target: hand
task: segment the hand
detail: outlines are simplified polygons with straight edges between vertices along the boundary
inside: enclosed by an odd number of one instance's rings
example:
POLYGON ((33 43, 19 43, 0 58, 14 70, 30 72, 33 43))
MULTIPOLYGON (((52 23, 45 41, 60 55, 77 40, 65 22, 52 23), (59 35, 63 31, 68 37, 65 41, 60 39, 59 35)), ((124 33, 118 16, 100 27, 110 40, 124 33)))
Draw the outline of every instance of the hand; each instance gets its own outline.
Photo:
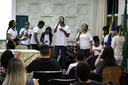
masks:
POLYGON ((64 29, 62 28, 58 29, 61 31, 64 31, 64 29))
POLYGON ((40 58, 40 55, 35 55, 32 60, 36 60, 36 59, 40 58))
POLYGON ((21 56, 21 51, 15 51, 16 55, 16 58, 19 58, 20 60, 21 56))
POLYGON ((62 22, 58 21, 58 25, 62 22))
POLYGON ((45 42, 41 42, 44 44, 45 44, 45 42))
POLYGON ((40 48, 40 44, 37 44, 39 48, 40 48))
POLYGON ((14 42, 13 42, 15 47, 16 47, 16 43, 14 42))

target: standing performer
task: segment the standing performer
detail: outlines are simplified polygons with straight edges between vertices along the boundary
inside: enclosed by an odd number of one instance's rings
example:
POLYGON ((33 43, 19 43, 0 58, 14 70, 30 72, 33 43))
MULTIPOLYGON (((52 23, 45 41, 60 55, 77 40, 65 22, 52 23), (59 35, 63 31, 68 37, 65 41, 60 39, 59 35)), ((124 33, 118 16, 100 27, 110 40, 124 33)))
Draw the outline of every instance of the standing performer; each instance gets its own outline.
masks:
POLYGON ((55 27, 54 29, 54 33, 58 34, 56 35, 56 39, 54 53, 54 57, 53 58, 57 59, 58 58, 59 50, 61 49, 62 65, 62 71, 65 72, 66 72, 65 68, 66 70, 66 51, 67 41, 67 37, 69 37, 70 31, 69 26, 65 25, 64 20, 65 20, 63 16, 60 16, 59 19, 58 23, 55 27))
POLYGON ((29 22, 25 22, 25 28, 23 28, 21 29, 19 35, 20 33, 19 37, 21 37, 22 41, 19 43, 22 45, 26 45, 30 50, 30 45, 31 31, 33 30, 29 29, 30 22, 29 24, 29 22))

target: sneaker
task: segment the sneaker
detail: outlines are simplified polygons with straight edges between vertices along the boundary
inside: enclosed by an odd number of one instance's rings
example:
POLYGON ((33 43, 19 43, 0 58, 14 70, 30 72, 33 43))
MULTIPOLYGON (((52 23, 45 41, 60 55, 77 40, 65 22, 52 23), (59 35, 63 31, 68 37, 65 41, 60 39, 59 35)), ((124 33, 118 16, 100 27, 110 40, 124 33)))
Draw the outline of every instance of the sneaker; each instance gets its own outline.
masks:
POLYGON ((61 71, 64 73, 66 73, 66 70, 64 69, 61 71))

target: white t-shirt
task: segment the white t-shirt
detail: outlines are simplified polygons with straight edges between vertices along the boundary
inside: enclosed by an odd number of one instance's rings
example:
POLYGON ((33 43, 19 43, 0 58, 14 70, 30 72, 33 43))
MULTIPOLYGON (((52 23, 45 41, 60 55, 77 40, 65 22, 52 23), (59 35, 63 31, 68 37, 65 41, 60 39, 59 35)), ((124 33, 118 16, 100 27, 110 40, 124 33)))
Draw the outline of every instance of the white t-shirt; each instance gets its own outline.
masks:
POLYGON ((72 68, 77 66, 78 62, 76 62, 71 64, 70 64, 66 72, 66 75, 69 75, 70 71, 72 68))
MULTIPOLYGON (((97 47, 96 48, 93 44, 92 49, 93 50, 97 49, 98 50, 102 50, 102 45, 101 44, 97 47)), ((98 51, 94 51, 94 56, 99 55, 100 55, 100 52, 98 51)))
POLYGON ((37 33, 37 38, 39 43, 40 39, 40 29, 36 26, 35 26, 32 31, 32 34, 30 43, 33 44, 37 44, 36 39, 35 41, 34 33, 37 33))
POLYGON ((50 43, 49 38, 49 34, 46 34, 45 32, 44 41, 46 45, 49 45, 50 43))
POLYGON ((109 35, 104 36, 104 34, 102 38, 104 39, 103 47, 107 46, 105 44, 106 41, 107 43, 109 35))
MULTIPOLYGON (((80 50, 81 49, 90 49, 90 41, 92 41, 93 40, 91 34, 88 32, 84 33, 81 33, 79 39, 80 50)), ((78 32, 76 39, 77 38, 79 34, 78 32)))
POLYGON ((16 38, 17 34, 17 30, 15 28, 14 31, 11 27, 8 31, 8 35, 9 33, 11 38, 12 39, 16 38))
MULTIPOLYGON (((19 34, 22 34, 23 31, 23 34, 21 38, 22 39, 26 38, 27 36, 24 35, 26 34, 27 32, 29 36, 30 35, 32 31, 31 29, 25 30, 27 29, 23 28, 21 29, 19 34)), ((26 40, 21 41, 21 43, 26 45, 30 45, 30 38, 29 38, 26 40)))
MULTIPOLYGON (((70 31, 69 26, 65 25, 64 27, 61 27, 59 24, 56 32, 56 40, 55 45, 60 46, 67 46, 67 38, 65 34, 63 33, 65 32, 63 32, 58 29, 63 28, 69 35, 70 31)), ((55 30, 56 25, 54 28, 55 30)))

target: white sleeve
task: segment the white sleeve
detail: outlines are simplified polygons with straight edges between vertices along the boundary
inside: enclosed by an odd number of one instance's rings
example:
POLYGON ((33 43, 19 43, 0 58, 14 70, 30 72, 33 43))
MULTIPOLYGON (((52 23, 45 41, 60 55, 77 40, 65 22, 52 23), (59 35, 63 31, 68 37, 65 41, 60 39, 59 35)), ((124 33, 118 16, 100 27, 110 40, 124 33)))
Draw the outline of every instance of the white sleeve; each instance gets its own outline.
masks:
POLYGON ((66 75, 69 75, 69 73, 72 67, 72 65, 70 64, 67 71, 66 70, 66 75))
POLYGON ((38 33, 39 31, 40 30, 36 28, 34 31, 34 33, 38 33))
POLYGON ((89 41, 90 41, 94 40, 92 38, 92 36, 89 32, 89 36, 87 37, 89 37, 89 41))
POLYGON ((23 31, 23 28, 22 28, 19 33, 20 35, 23 31))
POLYGON ((8 34, 12 34, 11 27, 8 31, 8 34))
POLYGON ((79 34, 78 32, 76 38, 77 38, 79 34))
POLYGON ((68 26, 67 34, 68 33, 70 33, 70 30, 68 26))
POLYGON ((111 46, 114 50, 115 48, 115 43, 116 45, 115 37, 113 37, 112 40, 111 46))
POLYGON ((108 36, 110 35, 106 35, 104 39, 104 43, 108 41, 108 36))

